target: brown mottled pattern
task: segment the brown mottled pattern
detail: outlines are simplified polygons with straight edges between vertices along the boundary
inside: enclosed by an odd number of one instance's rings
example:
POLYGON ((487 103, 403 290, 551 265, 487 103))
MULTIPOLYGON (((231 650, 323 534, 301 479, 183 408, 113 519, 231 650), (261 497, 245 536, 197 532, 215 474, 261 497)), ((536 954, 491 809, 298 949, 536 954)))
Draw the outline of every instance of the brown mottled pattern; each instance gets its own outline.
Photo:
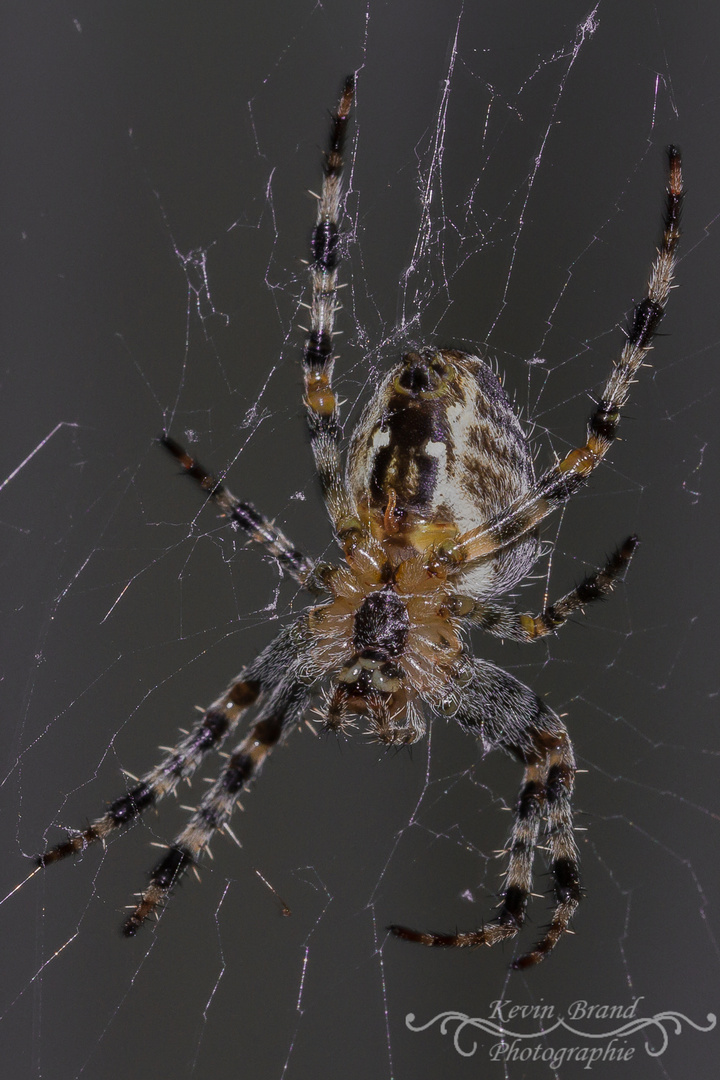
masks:
MULTIPOLYGON (((481 358, 459 351, 426 349, 408 354, 387 375, 363 414, 350 445, 346 477, 354 502, 368 507, 369 515, 382 519, 391 490, 396 500, 394 513, 398 521, 409 526, 419 521, 449 525, 456 534, 484 525, 511 502, 524 496, 534 482, 532 459, 524 431, 497 376, 481 358)), ((530 536, 515 548, 494 558, 467 582, 467 589, 478 596, 489 597, 509 588, 526 574, 535 557, 536 541, 530 536)), ((428 530, 428 544, 435 539, 428 530)), ((409 542, 418 549, 418 541, 409 542)))
POLYGON ((409 354, 389 372, 362 417, 350 446, 347 480, 357 501, 369 494, 370 506, 378 511, 385 507, 388 488, 396 490, 399 509, 423 514, 428 520, 449 517, 462 529, 482 524, 530 487, 534 479, 530 452, 523 430, 495 373, 480 358, 456 351, 425 350, 409 354), (398 388, 398 384, 411 366, 429 381, 436 359, 445 365, 445 373, 435 377, 434 391, 398 388))

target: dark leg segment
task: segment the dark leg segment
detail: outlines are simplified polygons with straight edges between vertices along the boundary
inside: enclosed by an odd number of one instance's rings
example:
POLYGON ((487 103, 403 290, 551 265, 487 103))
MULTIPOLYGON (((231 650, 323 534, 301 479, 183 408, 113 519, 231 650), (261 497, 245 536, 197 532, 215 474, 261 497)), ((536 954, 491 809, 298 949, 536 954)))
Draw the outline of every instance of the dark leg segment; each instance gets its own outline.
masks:
POLYGON ((339 448, 340 432, 338 402, 332 387, 334 326, 337 307, 337 278, 338 244, 344 145, 354 91, 354 80, 350 76, 346 81, 338 108, 332 119, 328 150, 325 157, 323 182, 318 202, 317 218, 311 241, 312 262, 310 268, 311 286, 310 325, 304 347, 303 364, 305 391, 304 399, 316 466, 326 504, 336 532, 340 535, 348 526, 346 521, 354 516, 346 490, 339 448))
POLYGON ((80 853, 90 844, 99 840, 103 841, 116 829, 128 825, 151 806, 155 805, 166 795, 175 791, 182 779, 190 780, 209 751, 218 749, 235 728, 244 712, 257 701, 262 692, 270 692, 283 680, 287 678, 297 657, 297 644, 292 641, 298 623, 283 631, 204 713, 188 734, 152 769, 143 775, 132 789, 112 803, 106 812, 82 831, 78 831, 37 858, 38 865, 45 867, 66 857, 80 853))
POLYGON ((191 817, 185 829, 179 834, 150 874, 150 883, 143 893, 139 902, 124 924, 123 931, 126 936, 134 936, 142 923, 162 905, 187 868, 195 863, 207 849, 216 831, 228 825, 230 817, 241 792, 258 773, 266 757, 288 731, 291 725, 301 717, 308 705, 310 694, 307 687, 299 683, 279 686, 262 710, 260 717, 229 758, 216 782, 212 784, 191 817))
POLYGON ((581 610, 589 603, 606 598, 612 590, 616 582, 628 567, 638 543, 637 536, 631 536, 613 553, 604 568, 588 576, 571 592, 545 609, 538 615, 522 614, 501 605, 477 603, 475 608, 467 617, 470 622, 484 631, 500 638, 525 642, 532 641, 556 632, 576 611, 581 610))
POLYGON ((160 763, 144 775, 130 791, 113 802, 105 813, 81 832, 75 833, 37 858, 38 864, 45 867, 67 856, 80 853, 92 842, 105 839, 116 829, 127 825, 166 795, 175 791, 181 779, 190 779, 208 752, 221 746, 228 734, 236 725, 245 709, 254 703, 260 693, 260 683, 255 679, 240 676, 210 707, 192 729, 160 763))
POLYGON ((164 436, 159 441, 180 463, 186 473, 197 481, 230 520, 236 524, 254 541, 264 546, 286 572, 302 585, 306 584, 312 573, 314 566, 313 562, 294 547, 288 538, 250 503, 240 501, 209 473, 174 439, 164 436))
POLYGON ((464 703, 456 717, 464 728, 482 740, 486 750, 501 747, 525 763, 525 773, 515 809, 515 817, 508 850, 508 866, 499 909, 494 919, 479 930, 450 934, 425 933, 395 925, 388 928, 398 937, 432 947, 470 947, 489 946, 516 935, 523 925, 532 885, 533 862, 543 816, 547 817, 546 833, 555 892, 556 906, 548 932, 531 952, 517 959, 513 966, 523 968, 540 962, 551 950, 565 931, 580 899, 577 850, 574 839, 570 804, 575 768, 572 748, 563 723, 526 686, 493 665, 475 659, 475 679, 465 690, 464 703))
POLYGON ((581 891, 578 867, 578 853, 573 830, 571 803, 575 771, 575 763, 570 741, 566 738, 558 743, 548 754, 549 769, 546 781, 545 802, 547 820, 545 838, 549 856, 556 906, 551 923, 545 934, 532 951, 518 958, 513 965, 516 969, 523 969, 538 963, 553 949, 565 931, 581 899, 581 891))
POLYGON ((517 934, 523 924, 532 884, 532 869, 545 799, 545 778, 541 761, 526 766, 523 782, 515 808, 515 818, 508 848, 509 860, 501 905, 495 918, 479 930, 449 934, 419 932, 403 926, 392 925, 388 928, 395 936, 431 947, 455 948, 489 946, 517 934))

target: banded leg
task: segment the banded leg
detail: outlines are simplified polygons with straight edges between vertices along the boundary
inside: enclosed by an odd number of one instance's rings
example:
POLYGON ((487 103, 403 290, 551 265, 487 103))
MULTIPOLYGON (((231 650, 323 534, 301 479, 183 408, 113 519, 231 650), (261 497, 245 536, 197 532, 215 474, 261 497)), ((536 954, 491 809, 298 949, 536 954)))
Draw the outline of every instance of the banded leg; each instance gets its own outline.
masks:
POLYGON ((307 687, 299 683, 280 686, 262 709, 259 718, 229 758, 217 780, 210 787, 182 831, 150 873, 150 882, 123 928, 124 936, 134 936, 144 921, 162 905, 187 868, 195 863, 209 845, 216 831, 224 827, 229 831, 229 820, 240 793, 258 773, 266 757, 288 731, 291 725, 301 717, 309 702, 310 693, 307 687))
POLYGON ((478 602, 467 617, 469 622, 490 634, 505 639, 526 642, 533 641, 556 632, 576 611, 581 610, 589 603, 606 598, 618 579, 628 567, 638 543, 637 537, 633 535, 626 540, 613 554, 603 568, 588 576, 573 590, 535 616, 527 613, 520 613, 500 605, 478 602))
POLYGON ((340 434, 338 401, 332 388, 334 327, 337 308, 337 274, 339 223, 341 208, 341 179, 343 167, 343 152, 354 88, 354 79, 348 76, 338 108, 332 119, 328 150, 325 157, 323 182, 318 202, 316 223, 312 234, 310 275, 311 283, 310 324, 303 351, 304 399, 315 462, 325 501, 336 532, 340 538, 351 520, 350 529, 355 530, 353 509, 345 489, 339 444, 340 434))
POLYGON ((531 489, 488 524, 460 536, 445 553, 450 562, 458 564, 464 572, 473 561, 481 560, 499 549, 516 542, 523 535, 534 530, 544 518, 569 499, 581 487, 604 458, 616 437, 621 411, 628 398, 631 385, 650 348, 669 296, 680 235, 680 215, 683 198, 683 185, 680 152, 672 146, 668 147, 669 171, 663 236, 650 275, 646 297, 635 308, 625 344, 587 426, 587 440, 584 446, 575 449, 538 479, 531 489))
POLYGON ((556 901, 556 906, 548 932, 531 952, 517 959, 513 966, 523 968, 540 962, 551 950, 565 931, 580 899, 577 852, 572 831, 571 799, 575 765, 571 744, 562 721, 531 691, 512 676, 491 664, 474 659, 474 680, 466 687, 464 700, 456 718, 468 732, 482 738, 486 749, 501 748, 523 761, 525 768, 523 783, 515 808, 515 818, 508 850, 509 857, 500 906, 494 920, 477 930, 452 934, 426 933, 395 925, 388 928, 398 937, 432 947, 469 947, 490 946, 516 935, 523 925, 532 885, 532 869, 542 816, 548 814, 547 834, 556 901))
POLYGON ((295 659, 296 648, 291 641, 293 626, 281 633, 245 671, 209 707, 187 735, 157 765, 142 776, 131 790, 115 800, 104 814, 93 821, 85 830, 76 832, 35 859, 39 866, 46 867, 66 857, 80 853, 90 844, 99 840, 104 841, 114 830, 128 825, 150 807, 155 805, 166 795, 175 791, 182 779, 191 779, 208 752, 219 748, 235 728, 245 710, 257 701, 261 693, 274 687, 291 667, 295 659))
POLYGON ((570 921, 581 899, 581 890, 578 865, 579 856, 574 836, 571 803, 576 767, 571 744, 567 736, 549 753, 545 795, 546 823, 545 838, 548 852, 556 907, 550 924, 545 934, 532 950, 513 961, 514 969, 524 969, 540 962, 554 947, 568 929, 570 921))
POLYGON ((532 869, 538 838, 545 795, 547 765, 541 761, 527 764, 515 811, 515 818, 508 848, 509 859, 501 904, 495 919, 478 930, 449 934, 427 933, 392 924, 388 929, 397 937, 431 947, 456 948, 490 946, 517 934, 523 924, 532 884, 532 869))
POLYGON ((295 547, 277 526, 256 510, 252 504, 238 500, 225 486, 209 473, 178 443, 170 437, 163 436, 159 441, 179 462, 187 474, 194 478, 220 508, 224 515, 239 526, 252 540, 262 545, 300 585, 306 585, 311 578, 314 567, 313 562, 295 547))

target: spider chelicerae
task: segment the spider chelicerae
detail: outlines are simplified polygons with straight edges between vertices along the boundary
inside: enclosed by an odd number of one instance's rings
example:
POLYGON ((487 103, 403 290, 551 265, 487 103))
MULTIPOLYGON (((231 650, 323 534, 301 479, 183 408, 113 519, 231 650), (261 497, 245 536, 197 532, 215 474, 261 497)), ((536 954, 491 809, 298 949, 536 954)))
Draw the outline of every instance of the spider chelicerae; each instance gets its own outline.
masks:
POLYGON ((670 146, 664 231, 645 296, 635 308, 622 349, 588 423, 585 442, 536 477, 527 437, 496 374, 481 358, 460 350, 428 346, 410 350, 382 379, 352 435, 343 469, 338 401, 332 386, 343 150, 355 83, 348 77, 332 123, 312 240, 310 323, 303 350, 304 400, 317 474, 344 564, 314 563, 250 503, 240 501, 168 435, 161 441, 233 524, 266 549, 316 600, 246 667, 166 756, 91 824, 37 858, 45 867, 124 827, 193 775, 208 753, 221 747, 250 709, 256 709, 251 725, 188 820, 151 872, 149 883, 123 927, 132 937, 207 848, 217 829, 226 829, 239 796, 319 695, 325 727, 346 732, 360 715, 376 739, 391 746, 416 742, 434 716, 452 717, 487 750, 501 747, 525 768, 508 845, 508 861, 498 912, 481 929, 451 934, 424 933, 393 924, 393 935, 429 946, 456 947, 491 945, 516 935, 523 924, 530 894, 534 854, 542 829, 556 904, 543 938, 513 965, 522 969, 543 960, 564 933, 582 896, 570 805, 576 769, 571 742, 561 718, 513 676, 467 651, 467 631, 474 626, 500 638, 530 643, 557 631, 575 611, 608 594, 630 561, 638 540, 630 536, 601 568, 537 615, 519 612, 497 601, 529 574, 538 557, 539 524, 581 488, 612 446, 631 384, 649 350, 669 294, 678 240, 683 187, 679 151, 670 146))

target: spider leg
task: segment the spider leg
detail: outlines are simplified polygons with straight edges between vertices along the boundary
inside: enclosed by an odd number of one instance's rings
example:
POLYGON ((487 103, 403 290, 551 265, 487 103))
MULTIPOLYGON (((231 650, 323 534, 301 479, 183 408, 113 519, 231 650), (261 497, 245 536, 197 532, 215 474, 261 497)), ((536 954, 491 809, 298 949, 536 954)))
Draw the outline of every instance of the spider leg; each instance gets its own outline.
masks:
POLYGON ((530 690, 507 673, 484 661, 474 660, 475 677, 466 690, 456 718, 469 733, 482 738, 486 749, 501 747, 523 762, 525 769, 523 781, 515 808, 515 818, 508 848, 508 865, 499 908, 493 920, 478 930, 449 934, 426 933, 395 925, 388 928, 396 936, 428 946, 453 948, 489 946, 516 935, 523 925, 532 885, 532 868, 543 814, 547 815, 546 833, 556 901, 556 907, 548 931, 532 951, 516 960, 513 966, 521 968, 540 962, 555 945, 565 931, 581 897, 570 802, 575 772, 575 763, 571 744, 562 721, 530 690))
POLYGON ((538 615, 518 612, 510 608, 490 603, 478 602, 467 617, 468 621, 486 632, 501 638, 524 642, 534 641, 557 631, 576 611, 581 610, 589 603, 603 599, 610 593, 619 577, 627 569, 638 543, 637 537, 632 535, 611 555, 604 567, 589 575, 570 592, 559 600, 548 606, 538 615))
POLYGON ((479 930, 446 934, 421 932, 400 925, 392 925, 388 928, 395 936, 427 946, 451 948, 490 946, 517 934, 524 921, 526 908, 532 885, 532 867, 540 829, 542 809, 545 801, 545 782, 547 778, 547 764, 541 759, 526 765, 523 781, 515 808, 515 819, 507 851, 509 858, 504 886, 502 903, 494 920, 479 930))
POLYGON ((354 77, 347 78, 337 112, 333 115, 328 147, 324 162, 324 174, 311 243, 312 262, 310 266, 311 292, 310 325, 303 349, 304 397, 312 449, 323 494, 335 530, 341 541, 344 532, 357 530, 360 526, 345 488, 340 449, 339 406, 331 384, 334 363, 333 340, 335 317, 339 305, 337 299, 338 223, 341 210, 341 179, 343 167, 343 151, 354 87, 354 77))
POLYGON ((295 647, 292 643, 293 626, 281 633, 248 668, 243 671, 203 714, 188 734, 157 765, 142 776, 133 788, 112 802, 108 810, 82 831, 78 831, 36 858, 37 865, 45 867, 66 857, 80 853, 92 842, 105 839, 116 829, 128 825, 167 794, 175 791, 181 780, 191 778, 209 751, 219 748, 236 726, 245 710, 255 703, 262 693, 276 684, 295 659, 295 647))
POLYGON ((621 410, 627 401, 632 383, 650 349, 670 292, 680 234, 679 222, 683 195, 683 185, 680 152, 672 146, 668 147, 669 170, 663 235, 650 275, 646 296, 635 308, 625 344, 587 426, 587 440, 584 446, 574 449, 538 479, 530 490, 487 524, 458 537, 447 554, 451 562, 461 564, 464 573, 473 561, 480 560, 536 529, 540 522, 579 490, 604 458, 617 435, 621 410))
POLYGON ((567 735, 548 750, 547 761, 549 766, 545 789, 546 826, 544 836, 548 853, 556 905, 551 922, 544 935, 531 951, 518 957, 513 963, 514 968, 520 970, 537 964, 550 952, 568 929, 570 921, 581 899, 581 890, 578 866, 578 851, 574 836, 571 802, 576 768, 571 744, 567 735))
POLYGON ((258 773, 266 757, 306 710, 310 697, 309 687, 297 682, 281 682, 262 709, 259 717, 228 759, 218 778, 210 787, 185 826, 150 873, 150 882, 132 913, 123 924, 124 936, 134 936, 141 925, 164 902, 187 868, 196 863, 217 831, 227 825, 240 793, 258 773))
POLYGON ((185 472, 196 480, 229 519, 236 524, 254 541, 264 546, 285 570, 301 585, 307 586, 312 578, 315 563, 297 549, 277 526, 256 510, 251 503, 240 501, 219 481, 205 470, 177 441, 165 435, 159 441, 180 463, 185 472))

